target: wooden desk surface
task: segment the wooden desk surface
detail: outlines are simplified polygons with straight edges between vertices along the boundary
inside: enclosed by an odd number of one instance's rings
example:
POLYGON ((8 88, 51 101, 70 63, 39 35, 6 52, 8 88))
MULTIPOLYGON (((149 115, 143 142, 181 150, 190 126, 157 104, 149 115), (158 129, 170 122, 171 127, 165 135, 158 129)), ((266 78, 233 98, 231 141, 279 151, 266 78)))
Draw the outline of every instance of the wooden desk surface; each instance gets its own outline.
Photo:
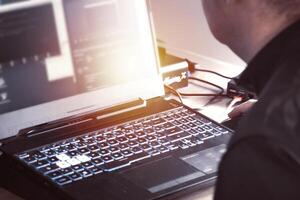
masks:
MULTIPOLYGON (((180 198, 177 200, 212 200, 213 198, 213 187, 202 191, 195 192, 180 198)), ((0 187, 0 200, 23 200, 23 199, 15 195, 0 187)))

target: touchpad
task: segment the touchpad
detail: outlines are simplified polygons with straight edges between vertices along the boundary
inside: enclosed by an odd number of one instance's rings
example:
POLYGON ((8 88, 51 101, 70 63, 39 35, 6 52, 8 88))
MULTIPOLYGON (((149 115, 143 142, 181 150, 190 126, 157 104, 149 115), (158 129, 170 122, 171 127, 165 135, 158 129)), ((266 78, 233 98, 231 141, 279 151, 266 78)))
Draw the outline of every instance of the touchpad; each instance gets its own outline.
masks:
POLYGON ((184 162, 180 160, 173 157, 169 157, 164 159, 127 171, 121 174, 122 176, 129 180, 137 185, 141 186, 146 189, 152 193, 156 193, 189 181, 205 175, 195 168, 184 162))

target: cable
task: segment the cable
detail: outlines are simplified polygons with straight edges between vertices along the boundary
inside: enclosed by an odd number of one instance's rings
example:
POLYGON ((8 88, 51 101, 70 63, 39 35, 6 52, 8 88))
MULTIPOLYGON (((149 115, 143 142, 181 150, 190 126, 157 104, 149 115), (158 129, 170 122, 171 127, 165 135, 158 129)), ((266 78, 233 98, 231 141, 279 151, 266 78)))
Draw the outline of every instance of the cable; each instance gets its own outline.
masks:
POLYGON ((219 89, 223 91, 225 90, 221 87, 213 83, 206 81, 205 80, 194 77, 190 77, 187 79, 192 80, 193 80, 197 81, 210 85, 219 89))
POLYGON ((217 85, 207 81, 197 78, 193 77, 189 77, 189 80, 194 80, 210 85, 219 89, 220 89, 220 92, 216 94, 209 94, 193 93, 188 93, 190 94, 184 93, 178 93, 182 96, 193 97, 191 96, 204 97, 226 97, 228 96, 224 94, 224 89, 221 87, 217 85))
POLYGON ((214 74, 223 78, 228 79, 234 79, 234 77, 232 77, 226 76, 214 71, 201 69, 196 68, 196 63, 194 63, 190 61, 187 59, 185 59, 189 66, 188 67, 189 71, 192 73, 196 71, 209 73, 214 74))
POLYGON ((235 77, 230 77, 220 74, 220 73, 209 70, 207 70, 199 69, 195 68, 195 71, 206 72, 207 73, 211 73, 219 76, 226 79, 230 79, 230 80, 234 78, 235 77))
POLYGON ((181 94, 175 89, 170 86, 166 85, 163 86, 166 88, 174 94, 177 95, 181 103, 184 104, 183 101, 181 94))

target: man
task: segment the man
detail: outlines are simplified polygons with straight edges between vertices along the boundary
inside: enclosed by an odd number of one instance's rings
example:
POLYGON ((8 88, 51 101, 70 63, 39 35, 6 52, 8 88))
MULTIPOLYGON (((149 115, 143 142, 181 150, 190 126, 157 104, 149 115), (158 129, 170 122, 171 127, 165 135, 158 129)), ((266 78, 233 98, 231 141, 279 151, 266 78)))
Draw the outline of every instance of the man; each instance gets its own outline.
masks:
POLYGON ((219 41, 227 45, 238 55, 247 62, 248 66, 241 76, 238 83, 258 94, 259 100, 243 117, 236 132, 229 145, 228 151, 223 158, 219 168, 219 175, 216 187, 215 196, 216 200, 226 199, 231 200, 264 200, 275 199, 300 200, 300 194, 300 0, 202 0, 207 19, 212 32, 219 41))

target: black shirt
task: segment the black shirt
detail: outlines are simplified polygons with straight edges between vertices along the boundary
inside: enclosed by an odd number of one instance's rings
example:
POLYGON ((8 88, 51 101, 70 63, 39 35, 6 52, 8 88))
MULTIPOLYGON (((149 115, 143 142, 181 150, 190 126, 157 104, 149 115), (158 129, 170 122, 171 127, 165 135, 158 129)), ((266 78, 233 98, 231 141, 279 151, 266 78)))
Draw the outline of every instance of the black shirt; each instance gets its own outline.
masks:
POLYGON ((243 118, 238 128, 229 145, 227 153, 224 155, 219 168, 219 175, 216 187, 215 196, 215 200, 261 200, 278 199, 296 200, 300 200, 300 20, 282 32, 260 51, 250 63, 241 76, 240 80, 240 84, 244 85, 258 94, 259 98, 258 102, 243 118))

